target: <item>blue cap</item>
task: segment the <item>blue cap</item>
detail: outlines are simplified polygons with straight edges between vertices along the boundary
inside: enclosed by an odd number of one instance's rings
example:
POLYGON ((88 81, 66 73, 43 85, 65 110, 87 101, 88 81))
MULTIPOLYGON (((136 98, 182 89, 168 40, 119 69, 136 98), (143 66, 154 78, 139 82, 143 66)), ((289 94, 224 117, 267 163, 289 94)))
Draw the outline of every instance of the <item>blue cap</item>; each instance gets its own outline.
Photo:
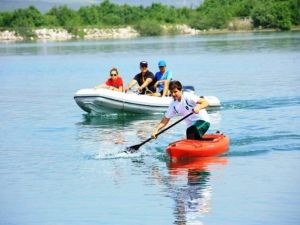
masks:
POLYGON ((160 60, 158 64, 158 67, 165 67, 166 66, 166 62, 164 60, 160 60))

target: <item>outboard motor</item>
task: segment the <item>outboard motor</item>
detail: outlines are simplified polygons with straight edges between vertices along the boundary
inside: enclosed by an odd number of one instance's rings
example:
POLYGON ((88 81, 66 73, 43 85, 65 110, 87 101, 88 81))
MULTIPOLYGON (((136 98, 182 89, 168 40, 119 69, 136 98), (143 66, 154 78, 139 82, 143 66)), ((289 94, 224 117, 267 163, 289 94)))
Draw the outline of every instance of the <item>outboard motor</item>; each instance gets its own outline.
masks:
POLYGON ((195 93, 195 89, 194 86, 183 86, 183 91, 188 92, 195 93))

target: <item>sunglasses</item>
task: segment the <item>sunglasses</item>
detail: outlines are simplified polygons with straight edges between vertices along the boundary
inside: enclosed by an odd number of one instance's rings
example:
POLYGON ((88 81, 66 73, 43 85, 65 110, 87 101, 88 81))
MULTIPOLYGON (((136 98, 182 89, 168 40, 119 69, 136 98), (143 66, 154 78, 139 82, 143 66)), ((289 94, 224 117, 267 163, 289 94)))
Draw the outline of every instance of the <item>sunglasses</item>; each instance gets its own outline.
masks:
POLYGON ((112 73, 112 74, 109 75, 111 76, 117 76, 117 74, 116 73, 112 73))

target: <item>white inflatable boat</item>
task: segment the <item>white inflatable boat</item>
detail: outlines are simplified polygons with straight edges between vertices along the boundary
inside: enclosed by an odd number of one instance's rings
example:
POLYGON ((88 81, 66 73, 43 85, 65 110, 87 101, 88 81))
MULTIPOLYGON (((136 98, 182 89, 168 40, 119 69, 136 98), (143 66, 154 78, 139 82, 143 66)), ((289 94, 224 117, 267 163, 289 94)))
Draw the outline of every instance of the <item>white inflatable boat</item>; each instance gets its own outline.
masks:
MULTIPOLYGON (((126 112, 148 114, 160 113, 164 113, 168 108, 169 104, 171 100, 171 97, 156 97, 144 95, 140 95, 132 92, 130 93, 119 92, 106 89, 82 89, 76 92, 74 98, 79 107, 85 111, 89 113, 96 114, 100 114, 110 112, 126 112)), ((210 107, 220 107, 220 103, 219 99, 213 96, 203 96, 208 102, 210 107)))

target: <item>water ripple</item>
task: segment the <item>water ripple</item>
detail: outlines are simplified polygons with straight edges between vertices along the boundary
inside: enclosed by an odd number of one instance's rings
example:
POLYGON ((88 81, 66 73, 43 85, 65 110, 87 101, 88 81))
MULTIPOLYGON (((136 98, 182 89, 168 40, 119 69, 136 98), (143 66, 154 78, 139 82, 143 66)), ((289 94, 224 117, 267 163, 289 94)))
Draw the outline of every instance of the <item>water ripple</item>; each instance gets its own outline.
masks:
POLYGON ((231 145, 236 146, 251 145, 249 144, 263 142, 267 141, 278 140, 292 140, 290 139, 296 140, 300 140, 300 135, 292 134, 288 135, 278 135, 266 136, 260 137, 262 136, 256 137, 243 137, 239 139, 236 139, 231 141, 231 145))
POLYGON ((223 155, 230 157, 238 157, 243 156, 241 157, 248 156, 255 156, 269 153, 271 151, 269 150, 255 150, 251 151, 235 151, 229 152, 223 155))
POLYGON ((284 107, 291 106, 300 105, 300 96, 297 96, 293 97, 279 97, 260 99, 240 100, 229 101, 222 104, 222 109, 226 110, 235 109, 266 109, 284 107))

